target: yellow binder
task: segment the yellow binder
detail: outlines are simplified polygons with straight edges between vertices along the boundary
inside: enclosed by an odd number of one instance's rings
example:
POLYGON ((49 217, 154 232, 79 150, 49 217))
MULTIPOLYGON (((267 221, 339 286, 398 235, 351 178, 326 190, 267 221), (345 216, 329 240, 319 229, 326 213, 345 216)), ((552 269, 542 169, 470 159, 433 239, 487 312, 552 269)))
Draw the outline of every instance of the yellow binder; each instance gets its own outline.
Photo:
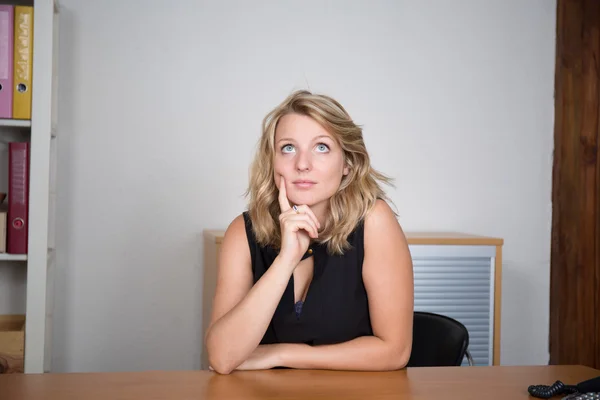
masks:
POLYGON ((13 119, 31 119, 32 79, 33 43, 33 7, 29 6, 15 6, 14 23, 14 42, 13 95, 13 119))

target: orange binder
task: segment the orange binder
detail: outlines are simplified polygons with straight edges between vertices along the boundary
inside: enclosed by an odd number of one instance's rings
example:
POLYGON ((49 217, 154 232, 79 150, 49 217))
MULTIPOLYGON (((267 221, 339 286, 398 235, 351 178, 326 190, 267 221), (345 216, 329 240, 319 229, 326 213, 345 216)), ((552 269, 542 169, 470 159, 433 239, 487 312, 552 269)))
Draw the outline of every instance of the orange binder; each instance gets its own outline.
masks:
POLYGON ((29 6, 15 6, 14 13, 14 54, 13 77, 13 119, 31 119, 32 82, 33 42, 33 7, 29 6))

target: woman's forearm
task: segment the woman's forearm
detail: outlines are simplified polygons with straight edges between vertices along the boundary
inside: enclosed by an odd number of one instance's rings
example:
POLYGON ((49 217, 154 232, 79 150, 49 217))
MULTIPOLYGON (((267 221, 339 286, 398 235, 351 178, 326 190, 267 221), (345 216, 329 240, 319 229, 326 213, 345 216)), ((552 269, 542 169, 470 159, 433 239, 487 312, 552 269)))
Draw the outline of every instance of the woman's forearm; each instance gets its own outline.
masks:
POLYGON ((295 265, 291 262, 277 256, 273 263, 261 278, 256 283, 242 300, 226 314, 214 323, 207 333, 206 340, 209 362, 212 368, 221 373, 229 373, 244 361, 259 344, 269 324, 287 286, 295 265))
POLYGON ((401 369, 406 365, 410 356, 411 347, 410 343, 402 345, 388 343, 375 336, 364 336, 342 343, 329 345, 311 346, 304 344, 282 344, 280 355, 282 366, 297 369, 321 369, 344 370, 380 371, 401 369))

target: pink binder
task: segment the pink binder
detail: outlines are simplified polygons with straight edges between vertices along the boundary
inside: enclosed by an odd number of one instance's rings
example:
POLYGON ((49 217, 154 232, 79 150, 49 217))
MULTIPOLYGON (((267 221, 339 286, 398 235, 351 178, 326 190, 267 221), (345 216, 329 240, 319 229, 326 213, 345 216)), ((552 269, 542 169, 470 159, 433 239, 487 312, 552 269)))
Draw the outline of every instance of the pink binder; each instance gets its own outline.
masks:
POLYGON ((14 44, 14 5, 0 5, 0 95, 0 118, 12 118, 13 88, 13 66, 14 56, 13 52, 14 44))

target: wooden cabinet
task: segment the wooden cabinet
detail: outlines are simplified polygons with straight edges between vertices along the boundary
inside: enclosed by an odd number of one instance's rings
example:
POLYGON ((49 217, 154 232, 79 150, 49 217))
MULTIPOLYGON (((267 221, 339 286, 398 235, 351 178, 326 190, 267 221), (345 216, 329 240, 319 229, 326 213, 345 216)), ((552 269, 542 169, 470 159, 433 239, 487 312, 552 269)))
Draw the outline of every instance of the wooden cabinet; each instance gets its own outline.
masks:
MULTIPOLYGON (((500 336, 501 272, 503 239, 498 238, 478 236, 459 233, 407 232, 407 236, 414 266, 415 310, 433 312, 449 316, 462 322, 469 332, 470 340, 469 349, 476 365, 500 365, 500 336)), ((203 331, 204 336, 209 323, 215 287, 220 246, 225 231, 207 230, 204 235, 203 331)), ((201 358, 201 369, 208 368, 205 346, 203 346, 201 358)))

